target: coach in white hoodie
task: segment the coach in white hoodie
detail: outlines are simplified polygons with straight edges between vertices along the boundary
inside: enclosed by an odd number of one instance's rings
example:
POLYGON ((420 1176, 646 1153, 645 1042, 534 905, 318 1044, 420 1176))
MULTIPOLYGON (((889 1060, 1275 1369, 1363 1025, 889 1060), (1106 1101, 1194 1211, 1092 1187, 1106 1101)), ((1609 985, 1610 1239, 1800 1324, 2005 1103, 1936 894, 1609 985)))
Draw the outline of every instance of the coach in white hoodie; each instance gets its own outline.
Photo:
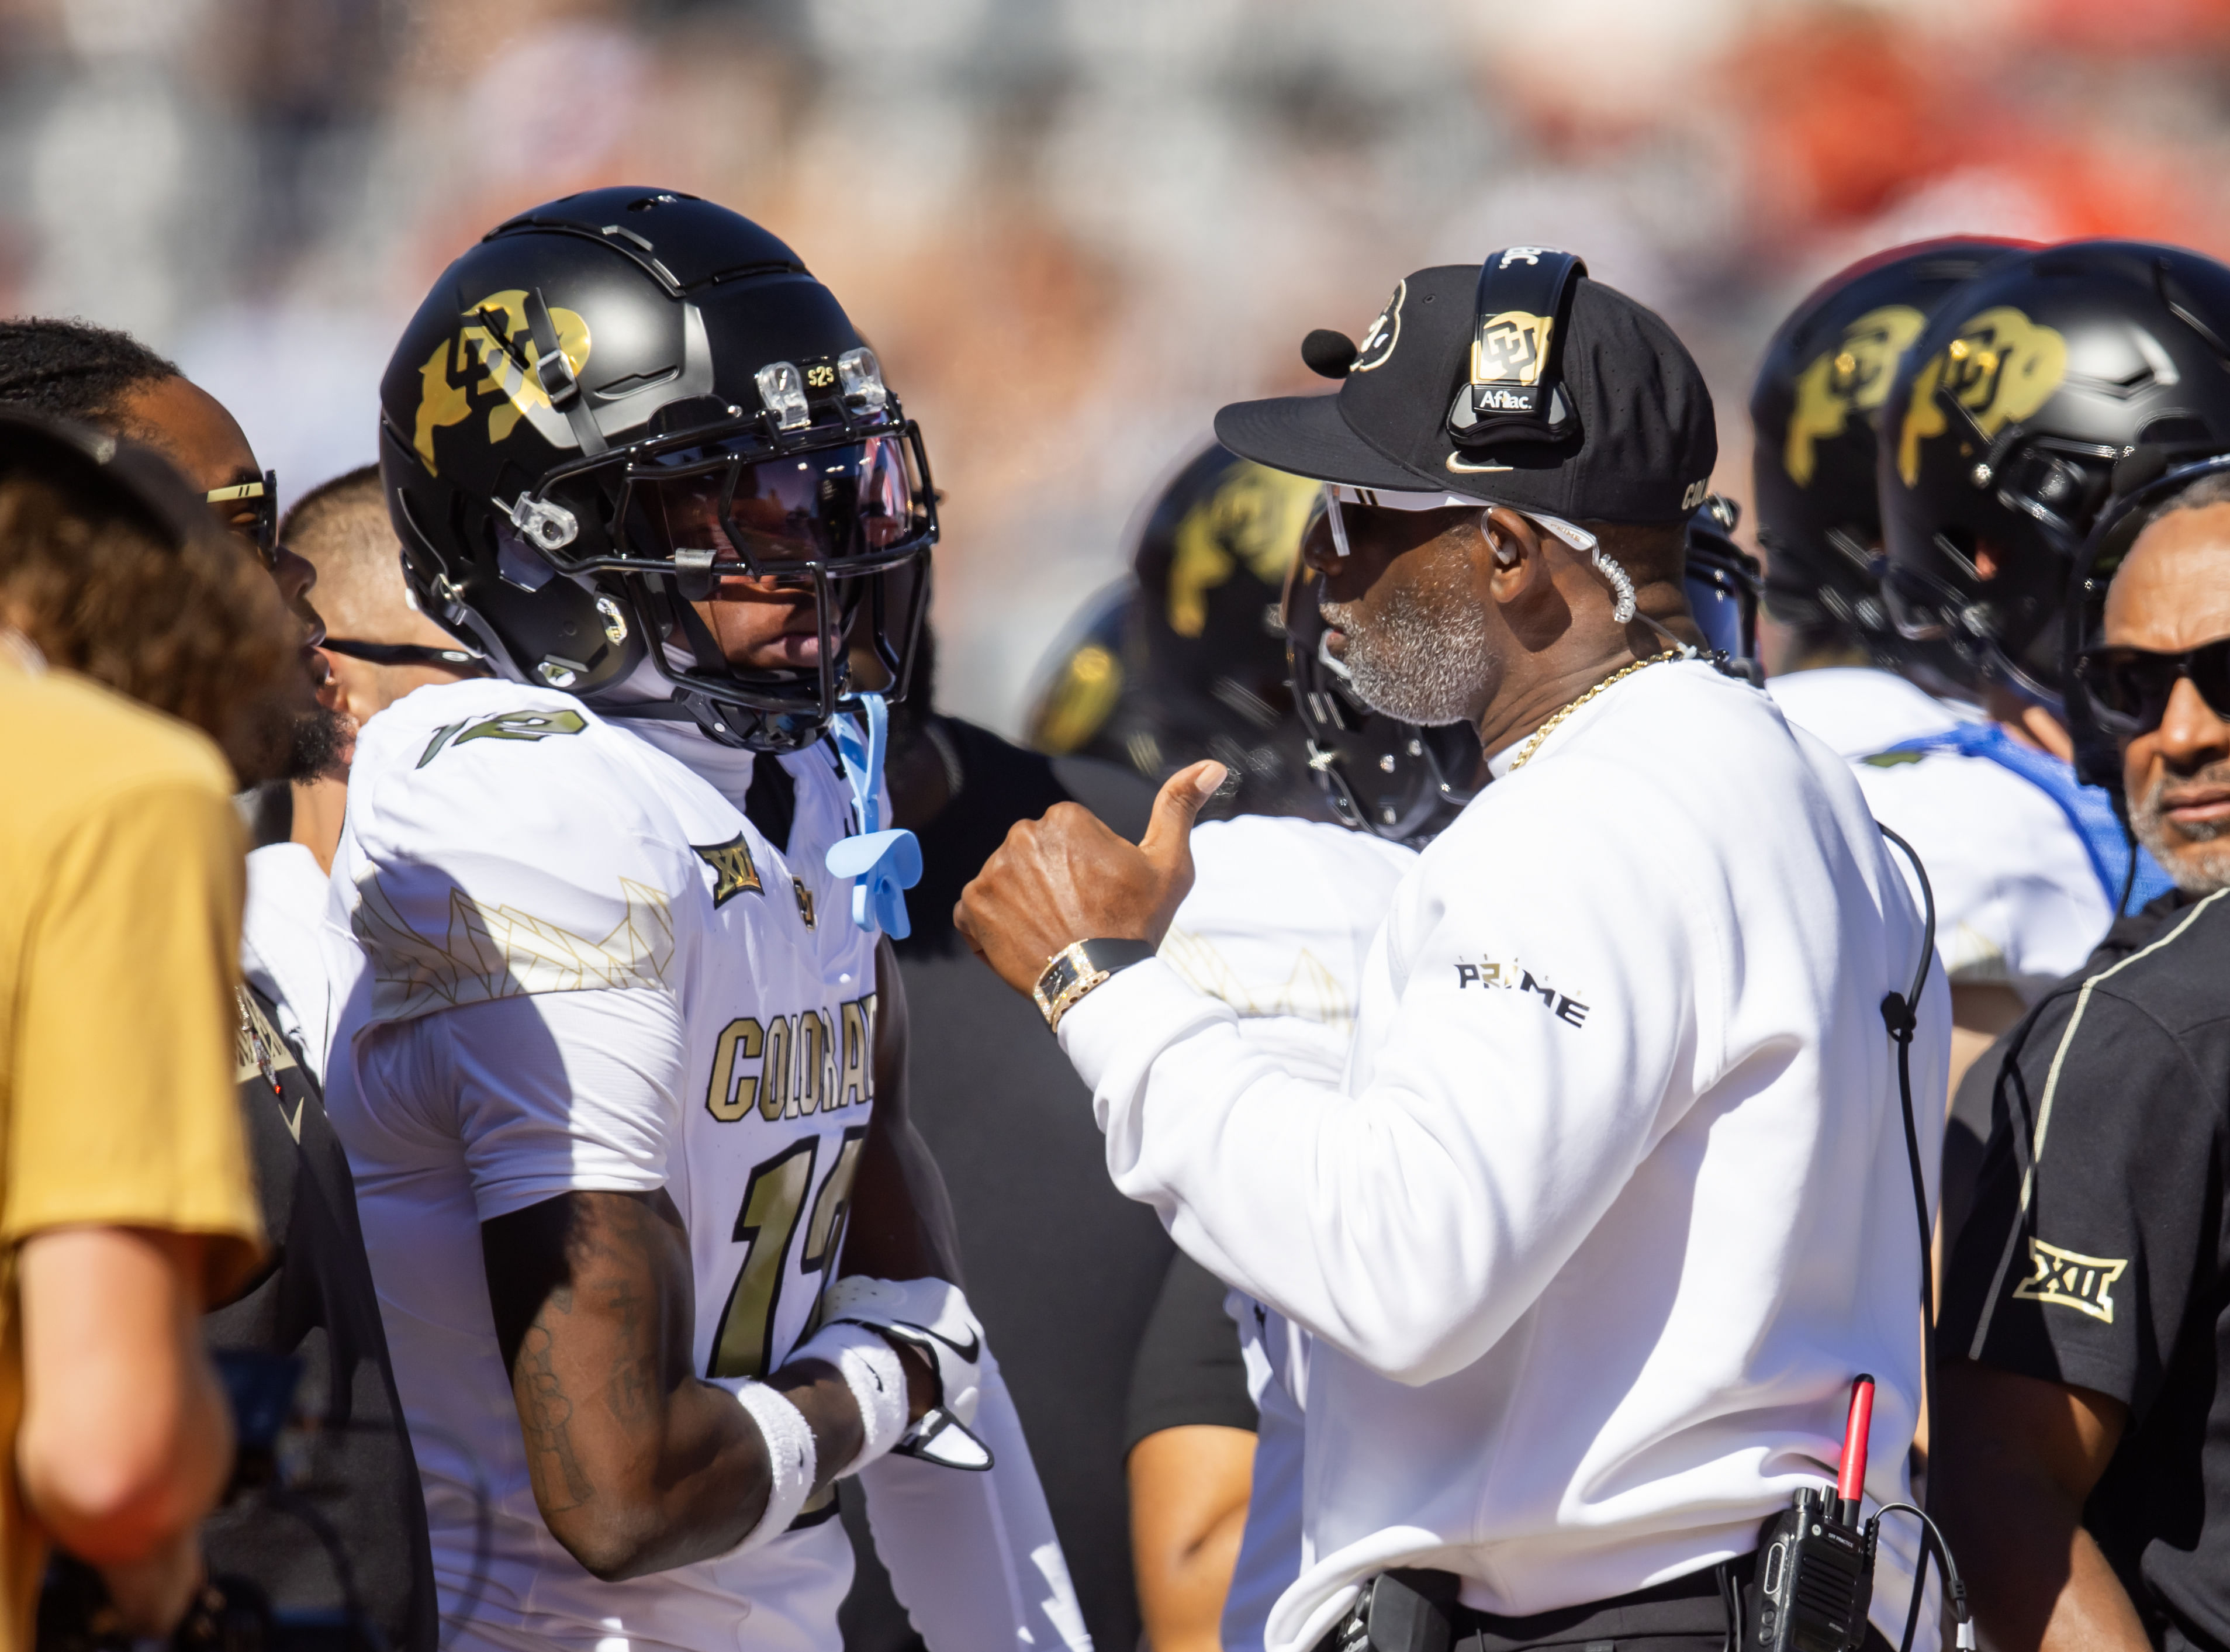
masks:
MULTIPOLYGON (((1601 1639, 1634 1648, 1722 1633, 1719 1563, 1741 1577, 1764 1522, 1801 1486, 1832 1479, 1851 1378, 1877 1377, 1869 1505, 1902 1498, 1918 1390, 1920 1249, 1884 995, 1907 990, 1924 945, 1921 920, 1844 763, 1784 722, 1769 698, 1681 651, 1680 522, 1716 458, 1710 398, 1692 360, 1660 319, 1544 248, 1511 248, 1479 268, 1429 268, 1404 281, 1361 346, 1320 332, 1303 349, 1341 393, 1226 408, 1217 434, 1242 455, 1327 481, 1342 531, 1325 566, 1324 608, 1362 696, 1408 721, 1476 723, 1497 777, 1404 879, 1368 962, 1346 1078, 1335 1084, 1239 1037, 1232 1011, 1149 957, 1191 877, 1183 826, 1220 776, 1211 763, 1173 778, 1136 849, 1071 806, 1017 829, 962 900, 961 926, 1009 983, 1038 991, 1096 1102, 1117 1186, 1157 1208, 1189 1254, 1311 1333, 1302 1574, 1270 1618, 1271 1652, 1317 1647, 1374 1573, 1432 1567, 1460 1579, 1455 1631, 1499 1647, 1601 1639)), ((1930 984, 1911 1062, 1924 1164, 1935 1164, 1949 1027, 1943 988, 1930 984)), ((1873 1621, 1901 1629, 1914 1544, 1898 1520, 1885 1524, 1873 1621)))

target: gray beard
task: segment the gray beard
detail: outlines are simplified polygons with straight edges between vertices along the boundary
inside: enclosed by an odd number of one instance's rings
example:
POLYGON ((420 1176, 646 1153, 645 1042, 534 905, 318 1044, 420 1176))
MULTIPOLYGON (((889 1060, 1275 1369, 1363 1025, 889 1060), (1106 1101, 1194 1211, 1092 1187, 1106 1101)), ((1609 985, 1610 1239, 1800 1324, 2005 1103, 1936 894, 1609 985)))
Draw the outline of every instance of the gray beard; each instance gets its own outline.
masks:
POLYGON ((1390 593, 1380 622, 1358 629, 1352 603, 1324 603, 1321 609, 1327 621, 1347 634, 1343 663, 1356 696, 1375 711, 1424 727, 1462 721, 1493 666, 1484 615, 1471 598, 1465 571, 1458 567, 1447 576, 1390 593))
POLYGON ((2131 805, 2131 824, 2134 835, 2182 891, 2192 895, 2207 895, 2230 886, 2230 822, 2169 828, 2160 798, 2164 781, 2131 805), (2194 849, 2194 844, 2207 844, 2205 849, 2194 849))

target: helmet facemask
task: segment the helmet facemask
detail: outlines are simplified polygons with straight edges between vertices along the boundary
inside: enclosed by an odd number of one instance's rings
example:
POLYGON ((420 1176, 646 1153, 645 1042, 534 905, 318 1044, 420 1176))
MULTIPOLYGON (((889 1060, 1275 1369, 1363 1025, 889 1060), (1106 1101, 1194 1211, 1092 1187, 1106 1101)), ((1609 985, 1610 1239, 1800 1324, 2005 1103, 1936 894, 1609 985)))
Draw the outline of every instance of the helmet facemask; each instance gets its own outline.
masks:
MULTIPOLYGON (((1326 628, 1319 606, 1321 578, 1304 555, 1296 558, 1289 571, 1280 612, 1295 707, 1305 736, 1310 769, 1341 823, 1395 842, 1419 845, 1436 836, 1477 793, 1485 781, 1476 728, 1467 722, 1420 728, 1365 707, 1351 688, 1346 668, 1326 650, 1326 628)), ((1330 533, 1327 515, 1320 503, 1303 539, 1330 533)))
POLYGON ((560 511, 581 527, 565 545, 537 544, 535 552, 558 572, 585 578, 625 603, 643 630, 648 660, 711 737, 725 743, 778 752, 808 745, 856 694, 848 651, 856 646, 876 661, 885 681, 873 686, 890 700, 904 695, 928 592, 927 558, 938 528, 920 432, 889 399, 865 416, 845 406, 838 421, 783 428, 771 415, 661 435, 554 469, 536 495, 521 495, 501 527, 526 526, 560 511), (802 594, 812 614, 812 645, 810 660, 738 662, 730 658, 720 613, 707 616, 698 604, 720 603, 777 599, 802 594))

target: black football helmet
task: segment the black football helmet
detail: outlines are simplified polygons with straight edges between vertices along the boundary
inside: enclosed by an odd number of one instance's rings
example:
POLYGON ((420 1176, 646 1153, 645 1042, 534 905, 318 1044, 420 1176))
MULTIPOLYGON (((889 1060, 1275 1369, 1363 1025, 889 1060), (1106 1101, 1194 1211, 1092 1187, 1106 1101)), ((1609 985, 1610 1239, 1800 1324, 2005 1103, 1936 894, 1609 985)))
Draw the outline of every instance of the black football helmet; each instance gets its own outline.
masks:
POLYGON ((593 699, 622 685, 648 659, 678 707, 722 743, 771 752, 809 745, 852 694, 847 643, 873 654, 893 699, 904 694, 925 598, 937 516, 922 439, 836 299, 779 239, 732 211, 682 193, 622 186, 564 197, 506 222, 445 270, 403 334, 382 384, 381 469, 410 586, 422 609, 511 676, 593 699), (820 635, 818 667, 753 671, 732 666, 695 610, 725 575, 759 577, 815 593, 820 635))
POLYGON ((2111 490, 2115 466, 2148 448, 2180 461, 2230 449, 2230 268, 2191 251, 2154 243, 2091 241, 2008 255, 1948 296, 1904 360, 1884 413, 1878 468, 1884 530, 1883 601, 1901 638, 1940 645, 1952 686, 1973 692, 1995 681, 2046 707, 2061 707, 2063 610, 2080 546, 2111 490))
POLYGON ((1754 506, 1759 542, 1766 550, 1765 603, 1771 617, 1817 640, 1837 639, 1887 664, 1897 654, 1897 636, 1882 603, 1872 565, 1882 537, 1877 497, 1876 416, 1888 397, 1900 358, 1945 294, 2008 253, 2032 243, 1958 236, 1897 247, 1853 264, 1823 281, 1782 324, 1769 345, 1752 391, 1754 506))
POLYGON ((1731 536, 1740 519, 1740 507, 1733 500, 1712 494, 1692 513, 1685 527, 1684 586, 1692 616, 1719 668, 1762 687, 1764 674, 1756 644, 1756 621, 1762 590, 1760 562, 1740 547, 1731 536))
POLYGON ((1083 754, 1125 764, 1155 784, 1203 757, 1224 762, 1231 778, 1202 810, 1202 820, 1243 813, 1327 816, 1292 711, 1279 612, 1280 593, 1320 491, 1318 483, 1270 469, 1211 444, 1189 459, 1154 496, 1134 531, 1131 580, 1096 597, 1054 654, 1028 721, 1030 744, 1054 755, 1083 754))
MULTIPOLYGON (((1308 767, 1342 824, 1419 848, 1444 829, 1486 781, 1477 729, 1467 721, 1424 728, 1372 710, 1354 694, 1345 667, 1324 649, 1326 628, 1319 607, 1322 576, 1305 556, 1297 558, 1287 580, 1282 610, 1292 700, 1305 740, 1308 767)), ((1312 519, 1305 539, 1321 535, 1320 546, 1330 540, 1330 520, 1320 507, 1312 519)))

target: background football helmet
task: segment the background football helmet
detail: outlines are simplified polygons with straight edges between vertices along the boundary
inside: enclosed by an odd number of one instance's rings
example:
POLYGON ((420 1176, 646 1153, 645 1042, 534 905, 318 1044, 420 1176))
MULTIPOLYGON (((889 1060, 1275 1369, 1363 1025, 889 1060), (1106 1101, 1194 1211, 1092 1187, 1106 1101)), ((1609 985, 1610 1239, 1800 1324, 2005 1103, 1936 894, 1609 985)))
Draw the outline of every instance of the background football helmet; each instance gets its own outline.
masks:
POLYGON ((448 267, 409 324, 382 381, 381 469, 410 586, 422 610, 486 655, 506 674, 592 698, 618 687, 648 660, 670 698, 719 741, 761 750, 788 751, 813 741, 851 692, 847 642, 873 655, 889 681, 868 685, 894 697, 904 694, 938 527, 922 440, 839 303, 782 242, 735 212, 680 193, 622 186, 569 196, 511 219, 448 267), (816 595, 820 635, 818 667, 754 671, 732 667, 691 604, 735 575, 765 576, 816 595))
POLYGON ((2008 255, 1948 295, 1904 360, 1884 410, 1878 468, 1885 535, 1884 603, 1901 638, 1942 645, 1952 683, 1971 692, 2000 681, 2038 704, 2060 704, 2063 608, 2079 547, 2111 491, 2115 465, 2149 448, 2178 461, 2230 449, 2230 268, 2191 251, 2152 243, 2095 241, 2008 255))
POLYGON ((1685 529, 1684 585, 1692 616, 1722 669, 1762 687, 1765 673, 1757 652, 1756 622, 1762 587, 1759 560, 1743 550, 1731 537, 1741 516, 1737 502, 1712 494, 1689 517, 1685 529))
POLYGON ((1155 496, 1135 532, 1131 580, 1096 597, 1055 653, 1028 718, 1029 744, 1052 755, 1084 754, 1127 765, 1156 784, 1203 757, 1224 762, 1231 778, 1202 810, 1202 820, 1247 813, 1328 817, 1293 712, 1279 613, 1280 595, 1320 489, 1318 483, 1270 469, 1211 444, 1188 461, 1155 496))
POLYGON ((1877 416, 1888 397, 1900 358, 1945 294, 2024 242, 1978 238, 1947 238, 1894 248, 1855 263, 1825 281, 1783 321, 1769 344, 1752 391, 1754 501, 1758 541, 1766 550, 1765 603, 1772 618, 1799 631, 1802 647, 1862 649, 1882 664, 1897 656, 1897 636, 1880 598, 1872 565, 1882 537, 1877 495, 1877 416))

